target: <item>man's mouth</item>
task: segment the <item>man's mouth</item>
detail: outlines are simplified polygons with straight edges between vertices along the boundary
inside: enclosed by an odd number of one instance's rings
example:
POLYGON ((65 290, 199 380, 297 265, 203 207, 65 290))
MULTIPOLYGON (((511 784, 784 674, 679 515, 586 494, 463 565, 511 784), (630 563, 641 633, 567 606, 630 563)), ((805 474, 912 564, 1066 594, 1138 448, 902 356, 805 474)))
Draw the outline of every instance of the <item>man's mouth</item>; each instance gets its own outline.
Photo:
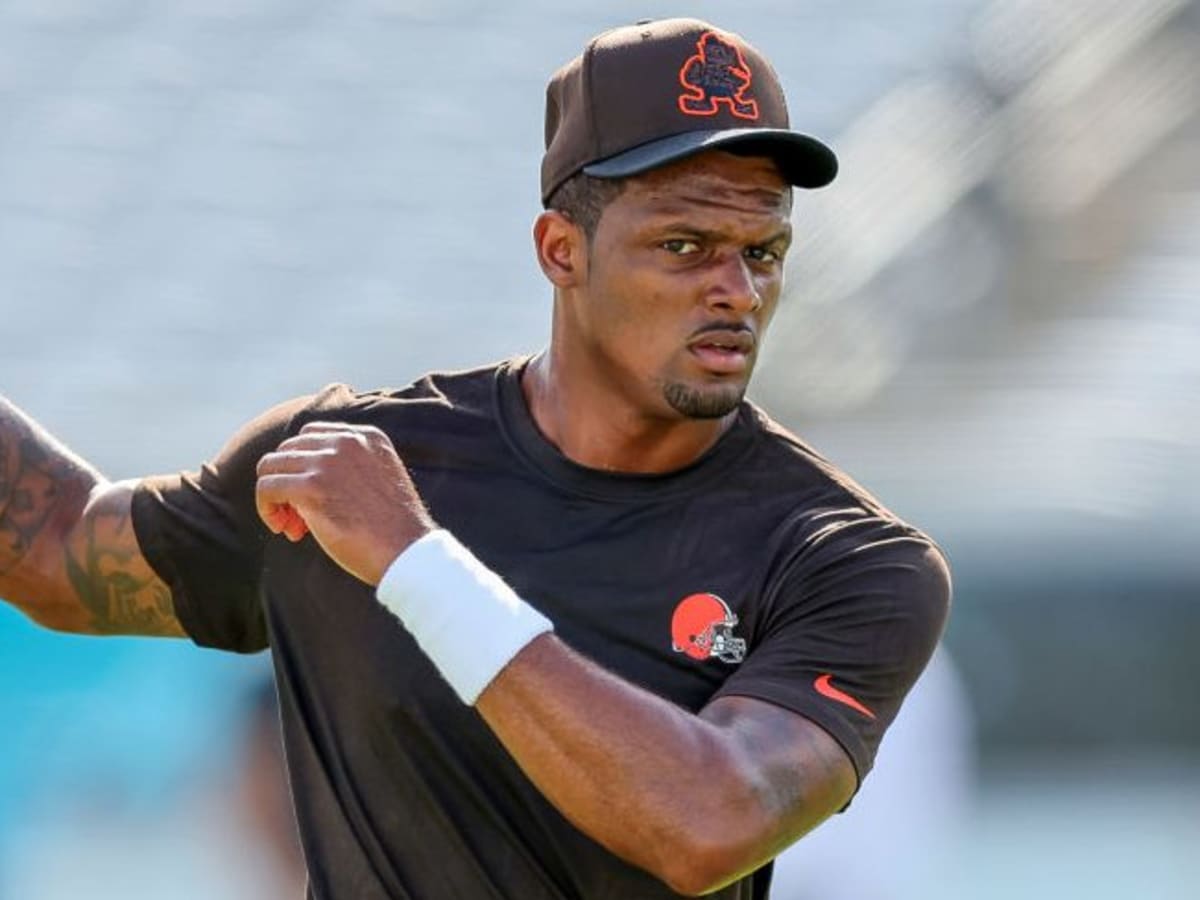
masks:
POLYGON ((688 349, 696 357, 703 367, 716 374, 737 374, 748 368, 750 359, 754 349, 755 341, 753 334, 749 330, 735 329, 721 329, 719 330, 707 330, 690 341, 688 349))

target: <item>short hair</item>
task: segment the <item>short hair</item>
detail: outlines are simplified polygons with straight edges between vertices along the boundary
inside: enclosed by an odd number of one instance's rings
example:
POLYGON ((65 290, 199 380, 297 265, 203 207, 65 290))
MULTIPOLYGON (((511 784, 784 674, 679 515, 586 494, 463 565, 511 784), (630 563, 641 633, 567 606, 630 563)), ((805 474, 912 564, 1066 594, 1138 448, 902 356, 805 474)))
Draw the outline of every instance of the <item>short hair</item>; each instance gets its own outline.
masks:
POLYGON ((580 171, 570 177, 552 192, 546 203, 546 208, 563 213, 583 230, 589 243, 594 237, 598 223, 604 210, 624 189, 626 182, 625 178, 605 179, 597 178, 580 171))

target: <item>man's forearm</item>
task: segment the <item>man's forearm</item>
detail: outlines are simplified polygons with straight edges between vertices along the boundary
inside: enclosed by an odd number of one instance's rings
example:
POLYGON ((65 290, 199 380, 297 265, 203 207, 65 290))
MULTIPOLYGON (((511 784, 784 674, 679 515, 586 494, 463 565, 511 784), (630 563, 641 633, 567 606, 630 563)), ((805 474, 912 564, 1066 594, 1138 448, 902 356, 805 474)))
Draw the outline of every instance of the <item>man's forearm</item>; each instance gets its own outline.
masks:
POLYGON ((693 871, 699 871, 701 835, 721 830, 727 840, 748 820, 766 818, 751 790, 733 797, 732 758, 723 748, 713 726, 654 696, 637 696, 638 690, 568 652, 556 639, 547 634, 526 648, 481 695, 475 707, 540 791, 577 826, 619 856, 655 874, 681 893, 691 893, 676 874, 690 859, 693 871), (580 717, 589 720, 580 729, 580 717))
POLYGON ((0 396, 0 596, 42 623, 55 625, 62 602, 64 536, 71 522, 79 517, 93 488, 104 481, 100 475, 12 404, 0 396))
POLYGON ((527 646, 481 695, 475 707, 541 792, 580 828, 621 857, 655 874, 681 894, 704 894, 753 870, 844 805, 854 788, 854 776, 843 751, 818 727, 792 714, 746 698, 728 697, 696 716, 617 677, 581 657, 548 634, 527 646))
POLYGON ((131 505, 134 482, 111 483, 9 402, 0 397, 0 596, 41 624, 57 630, 89 634, 116 634, 177 637, 185 634, 175 614, 171 593, 142 555, 132 524, 131 505))
POLYGON ((128 492, 107 483, 102 476, 11 403, 0 397, 0 596, 48 628, 92 634, 178 634, 167 591, 140 558, 128 514, 128 492))

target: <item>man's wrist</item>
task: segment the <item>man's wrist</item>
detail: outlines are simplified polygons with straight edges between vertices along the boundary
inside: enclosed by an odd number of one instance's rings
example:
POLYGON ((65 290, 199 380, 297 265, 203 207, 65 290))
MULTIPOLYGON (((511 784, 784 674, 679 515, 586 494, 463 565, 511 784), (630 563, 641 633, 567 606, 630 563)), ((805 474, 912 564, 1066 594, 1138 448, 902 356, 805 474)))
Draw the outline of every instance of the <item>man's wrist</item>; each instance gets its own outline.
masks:
POLYGON ((519 597, 501 578, 481 563, 446 530, 434 529, 411 542, 384 572, 376 592, 377 599, 400 619, 465 704, 471 704, 509 662, 534 638, 552 629, 552 622, 519 597))
POLYGON ((439 528, 425 515, 411 523, 411 527, 405 529, 390 546, 379 554, 374 568, 377 575, 367 583, 376 587, 380 585, 391 567, 415 544, 439 528))

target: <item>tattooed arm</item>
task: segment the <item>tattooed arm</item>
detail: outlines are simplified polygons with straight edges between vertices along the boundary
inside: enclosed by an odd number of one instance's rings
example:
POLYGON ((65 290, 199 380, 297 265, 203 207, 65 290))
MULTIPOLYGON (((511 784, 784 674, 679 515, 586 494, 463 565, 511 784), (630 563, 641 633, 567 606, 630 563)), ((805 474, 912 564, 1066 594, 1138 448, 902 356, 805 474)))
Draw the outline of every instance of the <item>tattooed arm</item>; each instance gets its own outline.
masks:
POLYGON ((42 625, 57 630, 89 634, 184 635, 173 609, 170 591, 149 566, 141 552, 131 523, 131 500, 134 482, 109 482, 12 405, 0 397, 0 596, 42 625))

